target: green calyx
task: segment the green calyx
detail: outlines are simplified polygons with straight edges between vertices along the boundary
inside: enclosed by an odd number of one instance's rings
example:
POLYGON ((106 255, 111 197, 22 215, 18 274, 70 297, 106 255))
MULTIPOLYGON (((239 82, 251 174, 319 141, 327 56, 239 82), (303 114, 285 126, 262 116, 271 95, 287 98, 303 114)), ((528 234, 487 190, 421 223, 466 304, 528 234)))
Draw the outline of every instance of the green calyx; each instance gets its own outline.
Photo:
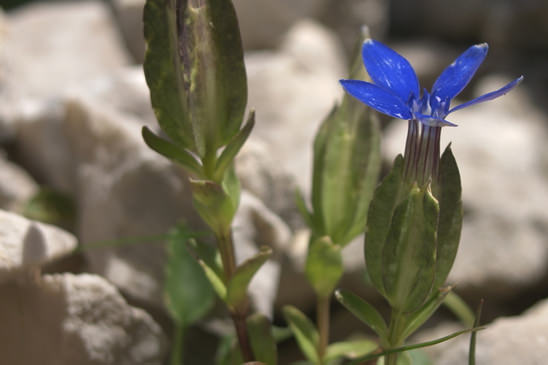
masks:
POLYGON ((372 282, 378 291, 384 295, 394 309, 402 313, 411 313, 417 310, 443 285, 454 261, 459 240, 462 221, 462 209, 460 179, 457 166, 449 146, 440 160, 440 180, 435 186, 428 185, 419 188, 416 184, 409 185, 404 176, 404 162, 401 156, 397 156, 392 170, 376 190, 369 211, 365 249, 365 255, 368 272, 372 282), (436 191, 436 196, 432 195, 432 190, 436 191))

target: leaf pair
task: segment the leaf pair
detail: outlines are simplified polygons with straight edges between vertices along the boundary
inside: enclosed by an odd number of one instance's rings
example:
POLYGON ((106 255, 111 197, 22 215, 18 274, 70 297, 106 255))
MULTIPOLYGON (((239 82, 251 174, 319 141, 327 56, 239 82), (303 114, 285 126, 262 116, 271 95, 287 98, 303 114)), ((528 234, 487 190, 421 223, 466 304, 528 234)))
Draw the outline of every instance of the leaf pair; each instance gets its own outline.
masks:
POLYGON ((272 250, 267 247, 261 247, 260 252, 237 267, 235 272, 229 282, 225 283, 218 269, 203 260, 200 261, 206 275, 219 297, 227 303, 228 307, 232 310, 239 307, 246 299, 246 295, 247 289, 254 275, 272 254, 272 250))
POLYGON ((292 306, 285 306, 283 309, 284 316, 290 327, 294 335, 301 350, 309 362, 313 364, 329 364, 330 362, 344 358, 354 358, 359 357, 376 349, 377 345, 375 342, 365 339, 347 341, 335 343, 328 346, 324 358, 320 359, 318 351, 319 347, 319 334, 313 323, 301 312, 296 308, 292 306))

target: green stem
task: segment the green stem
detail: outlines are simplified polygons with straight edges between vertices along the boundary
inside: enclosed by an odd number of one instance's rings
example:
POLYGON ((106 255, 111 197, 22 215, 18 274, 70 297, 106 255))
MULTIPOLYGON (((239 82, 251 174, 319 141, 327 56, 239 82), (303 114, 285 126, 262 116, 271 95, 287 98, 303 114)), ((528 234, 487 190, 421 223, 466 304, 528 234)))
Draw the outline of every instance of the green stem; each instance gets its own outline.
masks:
MULTIPOLYGON (((255 360, 253 352, 250 343, 247 328, 246 320, 248 309, 248 304, 246 300, 241 305, 233 310, 231 314, 239 344, 242 356, 245 362, 251 362, 255 360)), ((225 277, 225 283, 229 283, 236 270, 236 263, 231 229, 229 229, 217 235, 217 239, 225 277)))
POLYGON ((176 323, 172 349, 171 361, 171 365, 183 365, 184 343, 184 338, 185 326, 179 323, 176 323))
MULTIPOLYGON (((392 313, 388 331, 388 342, 389 348, 394 348, 402 346, 403 342, 401 336, 405 327, 405 318, 401 312, 393 310, 392 313)), ((385 365, 397 365, 398 353, 391 353, 386 355, 385 361, 385 365)))
POLYGON ((317 296, 317 322, 319 333, 319 346, 318 350, 319 364, 322 365, 324 364, 324 359, 329 341, 329 335, 330 313, 329 309, 330 307, 330 300, 331 294, 326 296, 317 296))

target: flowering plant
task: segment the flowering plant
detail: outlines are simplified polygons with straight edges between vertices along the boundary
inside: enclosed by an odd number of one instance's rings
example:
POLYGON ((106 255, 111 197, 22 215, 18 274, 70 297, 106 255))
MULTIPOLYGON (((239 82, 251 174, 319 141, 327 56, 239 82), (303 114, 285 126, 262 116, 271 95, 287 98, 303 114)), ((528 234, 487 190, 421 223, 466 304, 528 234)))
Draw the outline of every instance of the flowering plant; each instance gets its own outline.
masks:
MULTIPOLYGON (((348 93, 325 119, 315 138, 311 205, 299 194, 298 206, 312 233, 304 272, 318 298, 317 326, 295 307, 286 306, 283 311, 288 325, 309 364, 337 364, 347 357, 361 362, 379 358, 387 365, 395 365, 400 359, 407 360, 405 340, 432 315, 452 290, 444 285, 456 255, 462 222, 461 188, 458 167, 449 146, 440 157, 440 135, 442 126, 456 126, 444 118, 454 111, 501 96, 519 84, 521 77, 499 89, 452 108, 450 103, 467 85, 486 56, 487 44, 473 45, 440 75, 430 93, 425 90, 421 93, 416 74, 407 60, 386 46, 365 36, 360 53, 371 81, 340 80, 348 93), (341 251, 350 241, 364 232, 366 237, 364 248, 368 275, 372 284, 390 305, 391 313, 389 322, 370 304, 348 291, 336 290, 334 297, 378 334, 379 341, 357 340, 329 344, 329 303, 343 271, 341 251), (374 113, 360 102, 383 114, 410 121, 404 156, 398 156, 388 176, 377 186, 380 163, 380 131, 374 113)), ((170 235, 166 281, 167 304, 176 329, 172 364, 182 364, 181 344, 186 328, 204 316, 213 302, 213 290, 224 303, 233 323, 237 342, 219 362, 223 364, 260 363, 274 365, 277 361, 276 337, 268 319, 263 314, 248 315, 252 309, 246 293, 253 276, 270 257, 272 251, 267 247, 241 264, 236 262, 231 224, 239 204, 240 185, 234 169, 234 159, 254 128, 254 112, 243 122, 247 99, 246 73, 237 19, 232 2, 225 0, 147 0, 144 11, 144 28, 147 47, 144 70, 156 116, 166 139, 143 127, 143 138, 149 147, 183 167, 187 173, 195 209, 216 237, 217 249, 196 242, 187 235, 170 235)), ((350 73, 353 78, 367 78, 358 56, 350 73)), ((450 335, 442 340, 476 328, 450 335)), ((413 347, 432 345, 435 341, 413 347)))

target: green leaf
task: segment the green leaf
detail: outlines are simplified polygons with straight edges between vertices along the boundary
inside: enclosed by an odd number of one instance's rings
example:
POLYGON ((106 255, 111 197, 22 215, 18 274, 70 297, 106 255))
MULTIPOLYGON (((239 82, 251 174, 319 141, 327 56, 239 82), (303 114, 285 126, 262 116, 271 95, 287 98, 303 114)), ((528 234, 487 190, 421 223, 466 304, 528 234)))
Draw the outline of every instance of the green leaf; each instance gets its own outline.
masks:
POLYGON ((439 189, 440 193, 439 203, 440 207, 438 237, 438 244, 436 260, 436 280, 434 284, 435 288, 441 287, 444 283, 454 262, 459 245, 463 216, 463 210, 461 196, 461 183, 459 170, 449 144, 441 157, 439 175, 440 185, 439 189))
POLYGON ((404 340, 414 333, 420 326, 426 322, 445 300, 448 294, 450 294, 452 288, 448 287, 450 288, 441 289, 436 292, 420 309, 415 312, 411 314, 407 320, 406 327, 401 337, 404 340))
POLYGON ((381 338, 385 338, 388 330, 385 320, 383 318, 374 307, 356 295, 346 290, 336 290, 335 295, 336 299, 348 310, 373 330, 381 338))
POLYGON ((145 126, 142 129, 142 135, 145 142, 150 148, 165 157, 178 163, 187 169, 191 173, 199 177, 202 173, 202 167, 192 155, 185 150, 180 148, 171 142, 157 136, 145 126))
POLYGON ((216 177, 221 178, 225 173, 226 169, 232 165, 235 158, 238 153, 249 136, 254 126, 255 122, 255 113, 256 112, 252 111, 249 116, 246 124, 232 140, 228 144, 223 151, 219 157, 216 163, 215 173, 216 177))
POLYGON ((405 201, 400 204, 395 211, 386 244, 383 251, 383 279, 387 297, 392 307, 404 312, 411 312, 417 310, 426 300, 430 294, 434 279, 436 244, 436 232, 438 220, 438 205, 436 200, 429 192, 414 186, 405 201))
POLYGON ((354 340, 334 343, 328 346, 327 348, 325 360, 330 361, 335 360, 341 358, 349 358, 351 359, 363 356, 377 349, 378 347, 377 343, 373 341, 365 339, 361 339, 359 340, 354 340))
POLYGON ((318 363, 318 356, 317 351, 319 344, 319 335, 313 323, 301 312, 296 308, 292 306, 285 306, 283 309, 284 316, 287 322, 288 322, 293 333, 301 350, 307 359, 313 363, 318 363))
POLYGON ((193 129, 188 115, 187 104, 187 94, 183 80, 183 66, 179 54, 179 36, 177 30, 176 0, 147 0, 144 9, 143 17, 144 29, 144 36, 147 46, 143 68, 148 86, 150 90, 151 102, 157 119, 163 131, 176 143, 182 146, 196 152, 193 129))
POLYGON ((295 197, 296 205, 302 217, 309 228, 316 232, 321 231, 321 228, 316 228, 314 225, 314 220, 313 213, 309 211, 301 190, 298 187, 295 192, 295 197))
POLYGON ((225 301, 227 294, 227 290, 222 278, 219 274, 217 270, 209 265, 205 262, 203 260, 199 260, 199 264, 200 264, 205 274, 211 285, 221 300, 225 301))
POLYGON ((389 232, 394 212, 399 201, 401 192, 403 189, 402 177, 403 171, 403 158, 400 154, 395 160, 391 171, 377 188, 372 199, 368 214, 367 225, 367 230, 364 248, 367 271, 373 285, 381 294, 385 295, 385 289, 383 281, 383 252, 389 232))
POLYGON ((341 251, 341 246, 333 244, 328 236, 324 236, 310 241, 309 248, 305 266, 305 272, 310 283, 318 295, 322 297, 330 296, 343 273, 343 265, 341 251))
POLYGON ((272 332, 270 321, 263 314, 256 313, 247 318, 247 326, 252 349, 257 361, 259 361, 267 365, 277 365, 277 353, 276 342, 272 332))
POLYGON ((187 326, 195 322, 204 316, 212 307, 214 303, 215 295, 212 288, 204 274, 203 270, 195 259, 191 255, 186 245, 186 240, 180 240, 181 235, 171 234, 168 240, 168 245, 165 282, 164 287, 166 301, 166 305, 171 315, 178 324, 183 326, 187 326))
POLYGON ((262 247, 257 255, 247 260, 237 268, 227 287, 227 292, 226 301, 229 307, 236 308, 244 301, 246 300, 246 295, 248 286, 255 274, 268 259, 272 255, 272 250, 267 247, 262 247))

